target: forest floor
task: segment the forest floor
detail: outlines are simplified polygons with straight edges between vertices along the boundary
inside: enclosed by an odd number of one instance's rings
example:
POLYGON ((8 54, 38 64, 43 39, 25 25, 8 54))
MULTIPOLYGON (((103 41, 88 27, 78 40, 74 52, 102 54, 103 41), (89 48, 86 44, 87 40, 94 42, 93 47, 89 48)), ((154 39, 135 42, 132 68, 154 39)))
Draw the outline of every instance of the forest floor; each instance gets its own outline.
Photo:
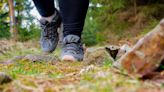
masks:
MULTIPOLYGON (((0 64, 0 72, 4 72, 13 78, 12 82, 6 84, 0 85, 0 92, 55 92, 164 92, 164 84, 159 84, 149 80, 145 80, 145 81, 139 79, 131 78, 125 75, 121 74, 117 72, 113 69, 111 60, 107 59, 108 55, 103 55, 106 53, 101 53, 97 52, 96 54, 92 54, 89 58, 93 59, 89 61, 88 62, 86 58, 83 62, 72 62, 64 61, 44 62, 32 62, 29 60, 17 60, 16 62, 4 65, 5 64, 0 64), (96 59, 101 56, 106 56, 106 57, 96 59), (100 56, 93 56, 99 54, 100 56), (95 62, 99 62, 100 63, 95 63, 95 62)), ((17 56, 29 54, 41 54, 41 51, 39 46, 39 42, 34 41, 24 42, 26 43, 14 42, 5 40, 1 40, 3 41, 0 41, 0 61, 5 61, 17 56)), ((55 52, 50 55, 58 57, 60 52, 60 48, 58 48, 55 52)), ((100 46, 96 46, 94 49, 99 47, 100 46)))

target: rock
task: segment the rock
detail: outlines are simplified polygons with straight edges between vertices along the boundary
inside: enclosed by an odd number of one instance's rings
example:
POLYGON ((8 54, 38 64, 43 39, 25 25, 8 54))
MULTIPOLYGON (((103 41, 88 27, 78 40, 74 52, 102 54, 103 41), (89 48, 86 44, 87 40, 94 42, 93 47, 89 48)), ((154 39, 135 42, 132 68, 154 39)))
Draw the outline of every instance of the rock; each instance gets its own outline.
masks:
POLYGON ((118 52, 117 57, 119 58, 125 54, 126 53, 132 50, 132 49, 129 45, 125 44, 121 46, 118 52))
POLYGON ((120 49, 120 47, 116 46, 109 46, 105 48, 106 50, 113 59, 114 60, 116 60, 117 55, 120 49))
POLYGON ((42 61, 47 62, 55 62, 60 61, 57 57, 53 56, 43 55, 36 55, 30 54, 28 55, 27 55, 22 58, 23 60, 27 60, 33 62, 44 62, 42 61))
POLYGON ((12 80, 12 78, 4 73, 2 72, 0 72, 0 85, 11 82, 12 80))
POLYGON ((87 64, 93 64, 102 65, 104 60, 107 59, 110 61, 108 62, 112 62, 112 63, 118 59, 127 52, 131 50, 130 46, 129 46, 126 44, 124 44, 124 45, 120 47, 115 45, 111 45, 102 47, 97 47, 87 48, 85 52, 84 58, 84 62, 87 64))
POLYGON ((115 61, 118 59, 122 58, 120 57, 122 56, 126 53, 130 51, 131 49, 131 47, 129 45, 125 44, 121 46, 122 47, 112 45, 105 47, 106 50, 113 59, 115 61))
POLYGON ((42 55, 29 54, 27 55, 21 56, 17 56, 11 59, 4 62, 0 62, 0 63, 4 64, 8 65, 6 64, 16 63, 16 61, 20 60, 24 61, 37 62, 49 62, 53 64, 56 62, 60 61, 59 58, 55 57, 56 56, 42 55))
POLYGON ((102 65, 104 60, 106 59, 110 59, 112 62, 112 59, 107 52, 106 53, 105 47, 101 47, 95 48, 97 47, 93 48, 95 47, 91 48, 87 48, 84 56, 84 63, 88 65, 92 64, 101 65, 102 65))
POLYGON ((15 56, 15 57, 4 62, 0 62, 3 64, 5 64, 5 65, 14 63, 18 60, 21 60, 25 57, 23 56, 15 56))
POLYGON ((123 68, 129 73, 129 74, 138 76, 139 77, 143 77, 153 72, 159 67, 162 62, 162 61, 164 58, 164 19, 160 22, 161 23, 154 28, 156 29, 154 29, 138 41, 134 47, 133 47, 131 51, 127 52, 124 56, 122 56, 120 60, 118 60, 123 68))

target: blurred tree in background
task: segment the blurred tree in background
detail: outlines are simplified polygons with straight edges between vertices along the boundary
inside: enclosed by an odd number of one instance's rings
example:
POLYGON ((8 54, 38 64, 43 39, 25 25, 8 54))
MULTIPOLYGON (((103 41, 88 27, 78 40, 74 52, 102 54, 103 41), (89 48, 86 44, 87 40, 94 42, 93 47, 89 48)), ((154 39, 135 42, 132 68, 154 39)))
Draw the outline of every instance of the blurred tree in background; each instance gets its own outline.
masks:
MULTIPOLYGON (((96 45, 97 44, 106 42, 109 43, 118 43, 119 40, 124 39, 130 39, 145 34, 151 29, 163 18, 164 14, 163 9, 164 11, 164 1, 162 0, 90 0, 90 3, 85 25, 83 33, 83 42, 88 46, 96 45)), ((21 41, 25 41, 33 39, 38 39, 40 33, 38 25, 35 22, 36 18, 33 17, 30 13, 34 6, 32 6, 32 1, 30 0, 14 0, 15 16, 16 20, 16 24, 18 32, 18 40, 21 41)), ((10 28, 9 10, 7 0, 0 0, 0 38, 9 38, 10 36, 9 30, 10 28)))
POLYGON ((7 5, 7 1, 6 0, 2 0, 1 2, 0 0, 0 10, 1 8, 0 13, 0 38, 9 38, 10 36, 9 30, 10 26, 9 28, 9 21, 10 23, 8 15, 9 13, 7 9, 6 10, 7 5))
MULTIPOLYGON (((32 6, 31 1, 32 0, 14 0, 13 5, 14 5, 14 9, 15 17, 16 27, 18 31, 17 39, 21 41, 25 41, 31 39, 39 38, 38 35, 39 37, 39 32, 38 25, 35 24, 33 20, 35 19, 30 13, 34 6, 32 6)), ((9 33, 10 25, 11 20, 10 22, 9 11, 9 2, 8 4, 7 0, 1 0, 0 3, 0 22, 2 25, 0 27, 0 38, 9 38, 11 34, 9 33)))
POLYGON ((83 39, 84 37, 84 43, 86 43, 86 45, 95 45, 95 44, 104 42, 117 44, 119 40, 124 39, 129 39, 140 36, 141 34, 141 36, 145 34, 157 24, 164 16, 164 11, 163 13, 164 7, 164 0, 90 0, 90 6, 87 17, 86 23, 85 25, 83 39))

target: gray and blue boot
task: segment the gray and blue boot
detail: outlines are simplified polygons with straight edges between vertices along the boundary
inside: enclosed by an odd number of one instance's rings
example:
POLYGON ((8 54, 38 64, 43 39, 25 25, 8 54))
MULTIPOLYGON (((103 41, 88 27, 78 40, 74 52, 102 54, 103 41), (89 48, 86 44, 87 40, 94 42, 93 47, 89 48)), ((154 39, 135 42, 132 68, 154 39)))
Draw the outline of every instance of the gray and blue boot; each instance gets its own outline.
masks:
POLYGON ((84 52, 80 39, 80 37, 75 35, 66 35, 68 36, 64 37, 63 42, 63 44, 61 56, 61 60, 66 61, 82 61, 84 56, 84 52))
POLYGON ((41 35, 40 41, 41 47, 43 51, 43 52, 50 53, 51 53, 55 50, 59 40, 59 38, 57 30, 60 26, 61 22, 61 17, 58 11, 56 10, 55 16, 54 17, 51 22, 46 21, 48 20, 42 19, 40 21, 40 25, 42 30, 41 35))

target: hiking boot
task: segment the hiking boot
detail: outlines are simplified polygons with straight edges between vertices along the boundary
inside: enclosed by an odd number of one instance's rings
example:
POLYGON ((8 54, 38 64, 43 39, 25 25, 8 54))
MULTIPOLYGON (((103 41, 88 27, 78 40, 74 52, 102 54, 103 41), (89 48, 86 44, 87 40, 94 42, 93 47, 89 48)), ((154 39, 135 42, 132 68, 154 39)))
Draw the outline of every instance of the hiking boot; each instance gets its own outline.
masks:
POLYGON ((75 35, 69 35, 65 37, 64 36, 63 43, 63 44, 61 56, 61 60, 68 61, 82 61, 84 56, 84 52, 80 39, 81 38, 75 35))
POLYGON ((46 21, 48 20, 42 19, 40 21, 41 29, 42 29, 40 42, 42 50, 47 53, 52 53, 55 49, 58 43, 59 39, 59 38, 57 30, 59 27, 61 23, 61 18, 59 13, 56 9, 56 14, 52 20, 51 22, 46 21))

